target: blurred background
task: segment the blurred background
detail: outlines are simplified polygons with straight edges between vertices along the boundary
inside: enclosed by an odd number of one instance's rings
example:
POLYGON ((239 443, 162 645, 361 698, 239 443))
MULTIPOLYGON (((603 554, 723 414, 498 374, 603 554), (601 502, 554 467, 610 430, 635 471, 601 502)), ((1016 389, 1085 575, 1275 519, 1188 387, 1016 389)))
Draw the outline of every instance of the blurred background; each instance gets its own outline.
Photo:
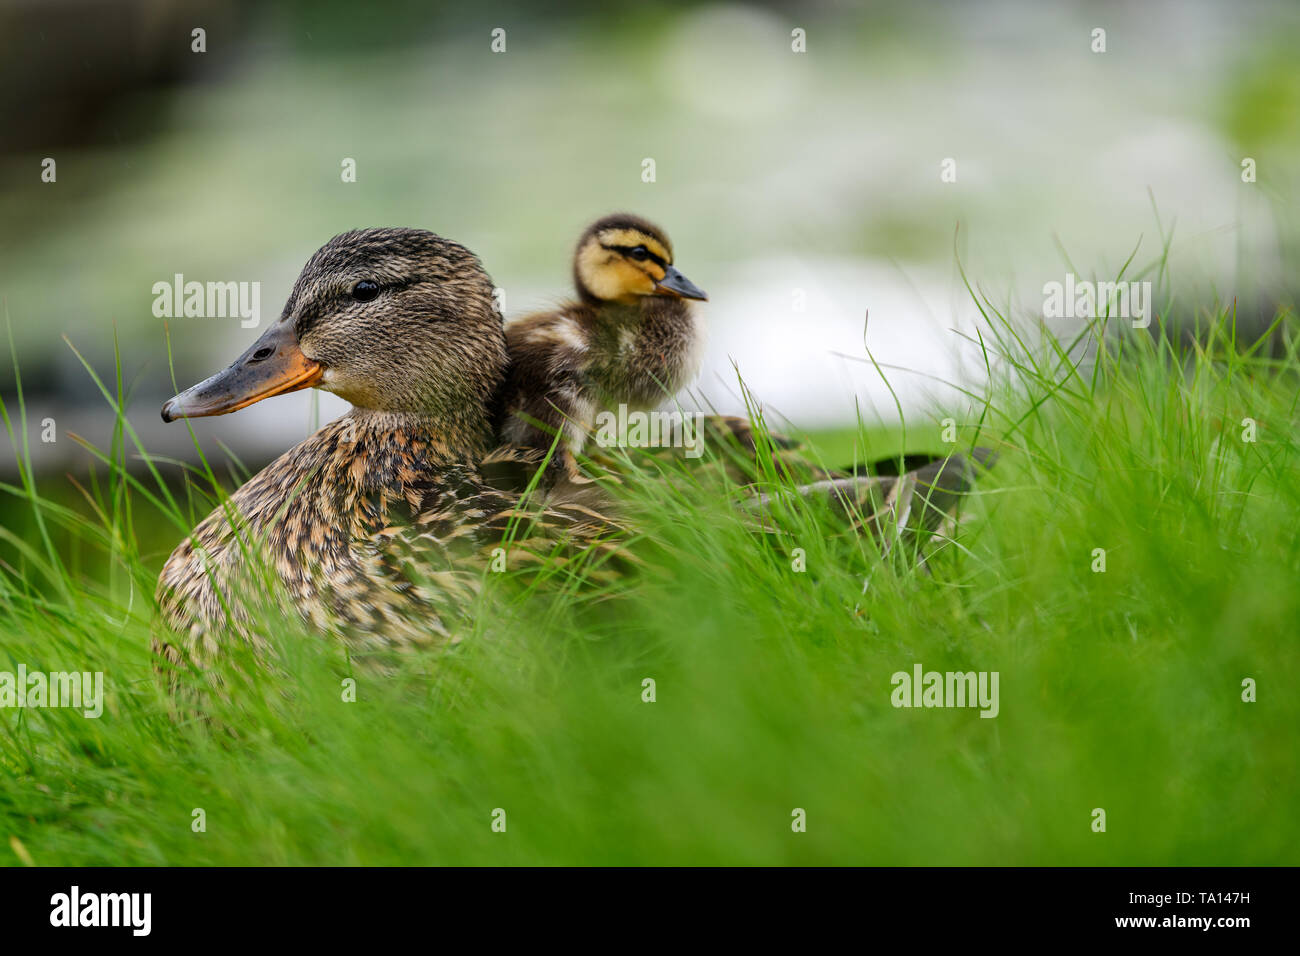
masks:
MULTIPOLYGON (((193 459, 187 428, 160 422, 159 407, 177 388, 224 368, 275 318, 304 260, 334 233, 367 225, 424 226, 475 249, 504 293, 507 318, 550 305, 569 294, 571 247, 588 220, 624 208, 661 223, 673 238, 680 269, 712 295, 701 311, 711 339, 705 370, 688 404, 742 412, 736 370, 774 420, 810 430, 897 417, 891 385, 910 422, 963 407, 958 385, 980 376, 963 337, 979 314, 957 271, 1022 323, 1039 321, 1044 283, 1077 275, 1112 280, 1136 247, 1135 269, 1167 258, 1169 281, 1156 308, 1172 318, 1232 299, 1247 319, 1263 322, 1293 298, 1300 236, 1294 206, 1300 162, 1300 6, 1293 2, 917 3, 684 4, 506 3, 174 2, 167 0, 0 1, 0 297, 16 360, 0 362, 0 394, 42 477, 79 471, 89 459, 68 434, 107 446, 113 415, 69 343, 109 382, 117 343, 131 421, 151 453, 193 459), (189 281, 260 282, 261 327, 244 328, 240 318, 156 317, 153 286, 179 274, 189 281), (15 361, 26 397, 23 421, 15 403, 15 361), (1255 160, 1256 182, 1242 182, 1242 161, 1255 160), (942 181, 944 160, 955 160, 955 182, 942 181), (343 181, 344 160, 355 161, 355 182, 343 181), (888 368, 888 385, 865 354, 888 368)), ((346 408, 331 396, 302 392, 192 426, 206 449, 225 443, 252 467, 263 463, 346 408)), ((14 450, 0 441, 0 474, 14 471, 14 450)))

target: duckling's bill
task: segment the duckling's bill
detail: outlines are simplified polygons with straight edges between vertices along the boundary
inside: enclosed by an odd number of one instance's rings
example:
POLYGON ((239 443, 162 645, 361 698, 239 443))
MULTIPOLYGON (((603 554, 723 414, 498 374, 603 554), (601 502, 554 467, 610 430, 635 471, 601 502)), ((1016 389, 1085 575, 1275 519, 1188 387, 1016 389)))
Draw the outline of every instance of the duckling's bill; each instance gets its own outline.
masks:
POLYGON ((292 322, 281 320, 269 329, 238 359, 226 369, 176 395, 162 407, 162 419, 167 422, 182 418, 213 416, 233 412, 266 398, 314 386, 321 381, 324 369, 321 364, 306 357, 301 350, 292 322))
POLYGON ((657 294, 690 299, 707 300, 707 294, 687 278, 673 266, 669 265, 665 267, 665 276, 656 282, 654 290, 657 294))

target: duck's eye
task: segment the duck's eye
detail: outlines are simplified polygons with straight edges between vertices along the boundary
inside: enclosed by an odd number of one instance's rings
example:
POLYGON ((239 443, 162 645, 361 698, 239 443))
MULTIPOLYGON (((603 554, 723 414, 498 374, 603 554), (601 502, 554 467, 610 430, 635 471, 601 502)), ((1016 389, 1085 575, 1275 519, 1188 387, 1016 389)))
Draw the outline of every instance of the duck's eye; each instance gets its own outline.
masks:
POLYGON ((632 258, 639 261, 643 261, 649 258, 649 253, 645 246, 637 246, 630 250, 628 254, 632 258))
POLYGON ((371 280, 360 280, 353 287, 351 293, 354 300, 361 302, 367 302, 371 301, 377 297, 380 291, 380 286, 375 282, 371 280))

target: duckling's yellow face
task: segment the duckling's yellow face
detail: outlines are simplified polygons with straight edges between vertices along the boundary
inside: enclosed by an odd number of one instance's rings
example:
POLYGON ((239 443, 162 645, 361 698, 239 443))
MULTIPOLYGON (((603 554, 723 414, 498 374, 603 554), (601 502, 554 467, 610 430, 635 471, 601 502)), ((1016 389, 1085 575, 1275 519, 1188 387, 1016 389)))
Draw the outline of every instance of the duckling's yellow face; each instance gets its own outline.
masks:
POLYGON ((597 300, 632 304, 642 297, 656 295, 704 300, 708 296, 673 267, 671 249, 665 239, 651 231, 629 223, 616 222, 602 228, 599 223, 584 236, 576 253, 575 272, 579 287, 597 300))

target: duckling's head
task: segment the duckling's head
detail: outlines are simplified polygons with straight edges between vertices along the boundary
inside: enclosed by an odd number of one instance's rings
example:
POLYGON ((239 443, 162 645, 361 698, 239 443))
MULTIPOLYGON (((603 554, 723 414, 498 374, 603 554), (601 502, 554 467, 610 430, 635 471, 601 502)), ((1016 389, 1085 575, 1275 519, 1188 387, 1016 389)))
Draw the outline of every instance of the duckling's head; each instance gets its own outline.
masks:
POLYGON ((336 393, 361 409, 425 416, 448 428, 481 433, 487 426, 487 405, 504 374, 507 357, 501 317, 494 300, 492 282, 475 255, 462 246, 424 230, 401 228, 353 230, 333 238, 311 257, 295 284, 279 319, 229 368, 170 399, 161 411, 164 420, 225 414, 272 396, 312 386, 336 393))
POLYGON ((579 240, 575 254, 574 274, 577 291, 583 300, 590 303, 613 302, 632 304, 647 296, 658 296, 705 300, 708 296, 673 267, 672 246, 663 230, 645 220, 630 214, 614 214, 598 220, 588 227, 579 240))

